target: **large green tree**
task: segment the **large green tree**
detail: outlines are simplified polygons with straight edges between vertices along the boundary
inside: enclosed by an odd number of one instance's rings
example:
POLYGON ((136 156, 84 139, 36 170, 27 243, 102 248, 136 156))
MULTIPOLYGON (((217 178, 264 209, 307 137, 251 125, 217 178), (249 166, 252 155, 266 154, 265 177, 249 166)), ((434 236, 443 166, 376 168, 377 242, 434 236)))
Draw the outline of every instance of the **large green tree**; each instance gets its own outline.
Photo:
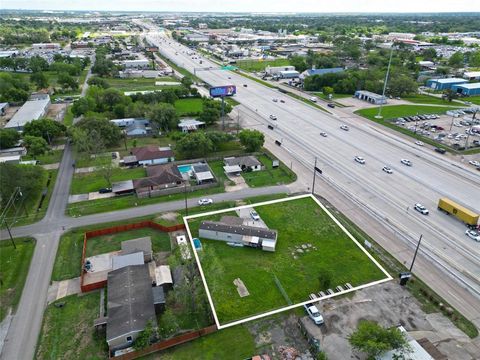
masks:
POLYGON ((239 133, 239 137, 241 144, 245 147, 248 152, 254 152, 260 150, 263 145, 265 140, 264 135, 263 133, 257 130, 244 129, 239 133))
POLYGON ((50 143, 55 138, 64 135, 66 131, 66 126, 58 122, 47 118, 43 118, 38 120, 27 123, 24 127, 23 135, 28 135, 32 136, 41 137, 50 143))
POLYGON ((45 177, 45 171, 42 167, 33 165, 20 165, 9 163, 2 163, 0 166, 0 200, 2 205, 6 204, 13 193, 16 187, 20 187, 23 195, 27 197, 27 199, 36 195, 42 190, 45 177))
POLYGON ((202 130, 197 132, 189 133, 183 137, 177 142, 176 149, 187 157, 198 157, 206 155, 213 150, 213 143, 206 135, 202 130))
POLYGON ((154 127, 159 131, 169 132, 176 129, 178 124, 178 117, 175 109, 173 105, 165 103, 158 103, 152 107, 148 114, 152 125, 154 127))
POLYGON ((41 137, 25 135, 23 138, 24 144, 27 149, 29 155, 33 156, 34 158, 47 152, 49 148, 48 145, 47 141, 41 137))
POLYGON ((48 87, 49 85, 48 77, 42 72, 40 71, 36 72, 35 72, 30 75, 30 81, 34 83, 35 84, 37 89, 43 89, 48 87))
POLYGON ((348 339, 353 348, 359 351, 366 353, 369 358, 373 360, 376 357, 390 350, 396 350, 399 354, 409 350, 409 346, 407 340, 401 331, 397 328, 390 328, 388 329, 384 328, 377 323, 372 321, 361 321, 358 326, 356 331, 351 334, 348 339))
POLYGON ((83 136, 87 137, 87 141, 93 137, 96 137, 95 133, 98 134, 98 138, 103 142, 106 147, 116 146, 122 138, 122 134, 120 129, 115 125, 109 121, 104 119, 100 119, 96 117, 87 116, 81 120, 76 124, 76 127, 84 131, 83 132, 79 132, 74 139, 74 143, 79 140, 78 136, 83 136))
POLYGON ((458 51, 451 55, 451 56, 448 61, 448 64, 453 67, 455 68, 459 68, 463 66, 465 57, 463 53, 459 51, 458 51))
POLYGON ((0 129, 0 149, 4 149, 13 147, 17 143, 20 138, 20 134, 14 129, 0 129))

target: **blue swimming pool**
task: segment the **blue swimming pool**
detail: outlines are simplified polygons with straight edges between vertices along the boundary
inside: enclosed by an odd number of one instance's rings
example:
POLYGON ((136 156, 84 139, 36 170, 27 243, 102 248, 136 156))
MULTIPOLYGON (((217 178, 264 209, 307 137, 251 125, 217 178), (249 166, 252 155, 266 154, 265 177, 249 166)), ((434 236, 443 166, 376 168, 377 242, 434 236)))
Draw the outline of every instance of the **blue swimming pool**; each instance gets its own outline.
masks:
POLYGON ((183 165, 177 166, 178 170, 183 174, 183 173, 187 173, 191 171, 192 169, 192 165, 186 164, 188 165, 183 165))

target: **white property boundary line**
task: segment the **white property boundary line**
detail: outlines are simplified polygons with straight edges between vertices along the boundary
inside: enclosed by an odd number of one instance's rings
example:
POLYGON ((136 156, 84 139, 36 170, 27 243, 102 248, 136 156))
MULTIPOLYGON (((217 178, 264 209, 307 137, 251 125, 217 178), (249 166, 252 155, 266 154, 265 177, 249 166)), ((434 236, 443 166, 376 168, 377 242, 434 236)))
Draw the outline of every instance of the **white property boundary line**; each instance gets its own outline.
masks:
POLYGON ((219 330, 261 318, 299 307, 309 303, 316 302, 334 297, 379 284, 393 279, 390 275, 373 257, 330 212, 316 197, 311 194, 306 194, 263 202, 231 208, 192 215, 183 217, 183 218, 193 251, 212 311, 216 325, 219 330), (312 198, 315 202, 347 235, 368 257, 386 276, 386 278, 362 285, 313 300, 309 300, 299 303, 243 319, 231 322, 224 325, 220 324, 206 280, 201 263, 193 242, 193 238, 189 227, 188 220, 191 219, 249 208, 253 207, 273 204, 282 202, 291 201, 305 198, 312 198))

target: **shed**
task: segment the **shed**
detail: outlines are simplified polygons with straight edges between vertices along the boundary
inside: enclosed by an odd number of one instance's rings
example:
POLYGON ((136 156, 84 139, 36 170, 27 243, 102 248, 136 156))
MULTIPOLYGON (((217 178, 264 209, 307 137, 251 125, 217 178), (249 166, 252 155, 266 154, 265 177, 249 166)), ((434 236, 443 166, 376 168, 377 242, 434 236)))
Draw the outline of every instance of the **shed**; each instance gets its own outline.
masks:
POLYGON ((129 254, 139 252, 143 253, 145 263, 152 261, 152 248, 151 237, 147 236, 149 237, 144 237, 130 240, 122 241, 121 246, 122 254, 129 254))
POLYGON ((113 256, 112 259, 112 266, 113 270, 116 270, 125 267, 133 265, 142 265, 144 264, 144 260, 143 253, 141 252, 137 252, 135 253, 129 253, 131 254, 113 256))
POLYGON ((155 286, 157 287, 152 287, 153 302, 156 314, 163 312, 165 309, 166 300, 165 297, 165 293, 164 289, 160 286, 155 286))
POLYGON ((197 119, 181 119, 178 125, 182 132, 187 133, 185 132, 195 131, 200 128, 202 128, 205 126, 205 122, 196 120, 197 119))
POLYGON ((161 265, 155 268, 155 282, 156 286, 161 286, 166 290, 170 290, 173 285, 173 281, 172 276, 169 265, 161 265))

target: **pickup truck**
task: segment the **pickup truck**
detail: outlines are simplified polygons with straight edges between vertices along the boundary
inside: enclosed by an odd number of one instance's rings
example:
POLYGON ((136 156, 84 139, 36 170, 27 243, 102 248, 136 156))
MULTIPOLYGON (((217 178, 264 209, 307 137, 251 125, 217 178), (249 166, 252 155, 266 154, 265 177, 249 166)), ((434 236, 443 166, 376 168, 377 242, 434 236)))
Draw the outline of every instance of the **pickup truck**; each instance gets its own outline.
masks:
POLYGON ((322 315, 320 313, 316 306, 313 304, 305 304, 304 307, 306 312, 309 317, 316 325, 320 325, 324 324, 324 320, 322 315))

